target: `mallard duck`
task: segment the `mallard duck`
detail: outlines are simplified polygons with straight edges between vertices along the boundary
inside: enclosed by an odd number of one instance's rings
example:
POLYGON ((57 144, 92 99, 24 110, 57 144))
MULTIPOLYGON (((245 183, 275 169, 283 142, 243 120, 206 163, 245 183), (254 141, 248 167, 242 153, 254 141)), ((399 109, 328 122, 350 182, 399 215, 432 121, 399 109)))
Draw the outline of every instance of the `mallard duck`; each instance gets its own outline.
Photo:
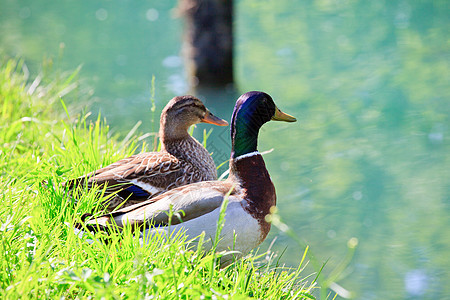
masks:
POLYGON ((161 114, 159 135, 161 143, 161 152, 147 152, 138 154, 125 158, 105 167, 66 183, 71 188, 79 184, 87 185, 90 189, 94 184, 105 188, 105 193, 110 195, 107 199, 105 204, 110 212, 120 205, 124 207, 144 201, 171 189, 191 183, 217 179, 216 167, 213 160, 207 150, 194 138, 188 134, 188 128, 192 125, 202 122, 225 126, 229 123, 213 115, 198 98, 189 95, 175 97, 166 105, 161 114))
POLYGON ((84 224, 90 231, 107 230, 112 223, 120 227, 131 224, 133 228, 141 228, 144 223, 146 228, 145 236, 170 231, 186 230, 186 234, 193 238, 204 232, 206 239, 211 238, 209 244, 203 244, 208 249, 215 235, 217 223, 223 201, 227 198, 228 202, 226 210, 225 221, 216 250, 219 251, 232 249, 239 252, 238 256, 244 255, 257 246, 264 240, 270 229, 270 224, 265 220, 271 209, 276 203, 276 196, 275 189, 265 165, 263 158, 257 149, 258 132, 262 125, 270 120, 292 122, 296 122, 295 118, 280 111, 267 93, 252 91, 244 94, 237 100, 231 120, 231 129, 232 151, 229 165, 230 169, 229 177, 224 181, 210 181, 194 183, 173 189, 146 201, 88 221, 84 224), (180 212, 179 218, 173 217, 169 228, 169 211, 180 212))

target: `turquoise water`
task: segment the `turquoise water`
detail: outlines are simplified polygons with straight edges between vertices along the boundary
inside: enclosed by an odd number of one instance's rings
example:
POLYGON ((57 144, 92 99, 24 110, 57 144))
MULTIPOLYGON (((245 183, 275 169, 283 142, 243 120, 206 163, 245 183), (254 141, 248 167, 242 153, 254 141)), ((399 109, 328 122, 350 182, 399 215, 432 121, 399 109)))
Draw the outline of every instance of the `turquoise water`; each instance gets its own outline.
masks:
MULTIPOLYGON (((236 90, 201 91, 200 96, 217 115, 229 118, 235 100, 241 93, 251 90, 262 90, 271 94, 281 109, 297 117, 298 122, 293 124, 273 122, 265 125, 260 134, 259 150, 275 149, 264 157, 277 190, 279 213, 284 222, 294 230, 320 261, 328 260, 323 274, 328 274, 346 258, 349 239, 357 238, 358 245, 351 261, 336 282, 359 299, 442 299, 450 297, 450 217, 450 156, 449 137, 450 113, 449 22, 450 14, 448 1, 346 1, 342 0, 300 1, 245 1, 236 2, 236 90)), ((182 21, 176 17, 175 1, 38 1, 0 1, 0 52, 24 57, 32 74, 37 74, 44 57, 52 58, 54 66, 62 70, 73 69, 83 63, 80 80, 93 89, 93 111, 100 109, 114 131, 127 133, 139 119, 143 121, 141 132, 155 130, 157 123, 151 121, 150 103, 152 74, 155 78, 156 119, 167 100, 175 95, 188 93, 181 56, 182 21)), ((299 261, 305 249, 275 228, 261 248, 265 250, 276 236, 273 249, 282 255, 280 261, 294 267, 299 261)), ((215 127, 208 145, 218 163, 229 157, 228 130, 215 127)), ((203 129, 209 130, 210 126, 199 126, 195 134, 200 137, 203 129)))

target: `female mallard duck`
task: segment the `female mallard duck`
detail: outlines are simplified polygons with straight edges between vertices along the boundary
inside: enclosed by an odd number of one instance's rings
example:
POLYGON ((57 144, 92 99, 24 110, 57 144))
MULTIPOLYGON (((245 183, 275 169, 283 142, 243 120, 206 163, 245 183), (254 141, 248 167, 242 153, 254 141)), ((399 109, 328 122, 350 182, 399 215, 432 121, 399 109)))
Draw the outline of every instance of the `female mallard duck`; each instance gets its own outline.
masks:
POLYGON ((106 201, 107 209, 110 211, 120 205, 124 207, 144 201, 173 188, 200 181, 217 180, 216 167, 213 160, 205 148, 195 139, 188 134, 188 127, 201 122, 224 126, 229 123, 213 115, 200 100, 192 96, 180 96, 172 99, 163 110, 160 119, 160 129, 159 133, 161 144, 161 151, 141 153, 118 161, 110 165, 74 180, 69 181, 67 185, 72 188, 77 184, 87 184, 88 188, 95 184, 105 189, 106 194, 111 196, 106 201))
POLYGON ((270 225, 265 218, 270 212, 270 208, 276 204, 276 198, 275 189, 261 155, 257 150, 257 140, 260 127, 270 120, 296 122, 295 118, 278 110, 269 94, 253 91, 243 95, 237 100, 231 120, 231 131, 232 149, 230 163, 230 174, 227 180, 200 182, 173 189, 142 203, 131 206, 86 222, 87 228, 93 231, 100 229, 105 230, 109 224, 114 223, 121 227, 127 224, 138 225, 133 228, 146 224, 148 234, 168 231, 169 211, 182 211, 181 218, 172 218, 170 231, 185 230, 190 237, 196 237, 205 231, 205 237, 214 239, 222 202, 228 197, 228 205, 226 211, 224 226, 221 233, 217 251, 233 249, 239 251, 242 256, 260 244, 266 237, 270 229, 270 225))

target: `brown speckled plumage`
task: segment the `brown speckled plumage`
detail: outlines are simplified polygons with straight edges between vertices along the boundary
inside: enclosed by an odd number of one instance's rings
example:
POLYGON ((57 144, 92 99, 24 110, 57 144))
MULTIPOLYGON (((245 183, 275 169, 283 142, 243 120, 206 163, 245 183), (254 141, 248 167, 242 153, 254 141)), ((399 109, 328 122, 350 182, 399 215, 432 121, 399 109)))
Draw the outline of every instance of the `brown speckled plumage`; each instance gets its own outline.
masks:
POLYGON ((222 126, 228 123, 214 116, 208 111, 200 100, 192 96, 181 96, 173 99, 167 104, 161 115, 160 128, 161 151, 141 153, 125 158, 105 167, 67 183, 71 188, 77 184, 85 184, 89 187, 96 185, 102 188, 106 185, 106 195, 110 195, 105 202, 107 209, 111 211, 120 205, 124 207, 136 204, 161 194, 171 189, 195 182, 213 180, 217 179, 216 167, 213 160, 207 150, 196 140, 187 133, 188 128, 194 124, 202 122, 211 123, 222 126))

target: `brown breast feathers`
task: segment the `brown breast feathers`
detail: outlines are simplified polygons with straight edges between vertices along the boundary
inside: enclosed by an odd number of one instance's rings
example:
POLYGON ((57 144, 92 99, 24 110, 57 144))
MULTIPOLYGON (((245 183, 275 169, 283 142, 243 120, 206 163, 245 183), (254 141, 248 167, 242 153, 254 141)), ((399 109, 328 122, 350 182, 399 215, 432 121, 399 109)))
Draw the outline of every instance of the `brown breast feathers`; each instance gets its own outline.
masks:
POLYGON ((270 208, 276 205, 276 197, 275 188, 271 180, 263 159, 261 154, 251 156, 232 161, 230 164, 232 167, 231 174, 239 181, 244 193, 244 198, 246 201, 244 208, 247 212, 251 214, 254 218, 258 220, 261 226, 263 240, 265 238, 270 229, 270 223, 265 221, 265 216, 270 213, 270 208))

